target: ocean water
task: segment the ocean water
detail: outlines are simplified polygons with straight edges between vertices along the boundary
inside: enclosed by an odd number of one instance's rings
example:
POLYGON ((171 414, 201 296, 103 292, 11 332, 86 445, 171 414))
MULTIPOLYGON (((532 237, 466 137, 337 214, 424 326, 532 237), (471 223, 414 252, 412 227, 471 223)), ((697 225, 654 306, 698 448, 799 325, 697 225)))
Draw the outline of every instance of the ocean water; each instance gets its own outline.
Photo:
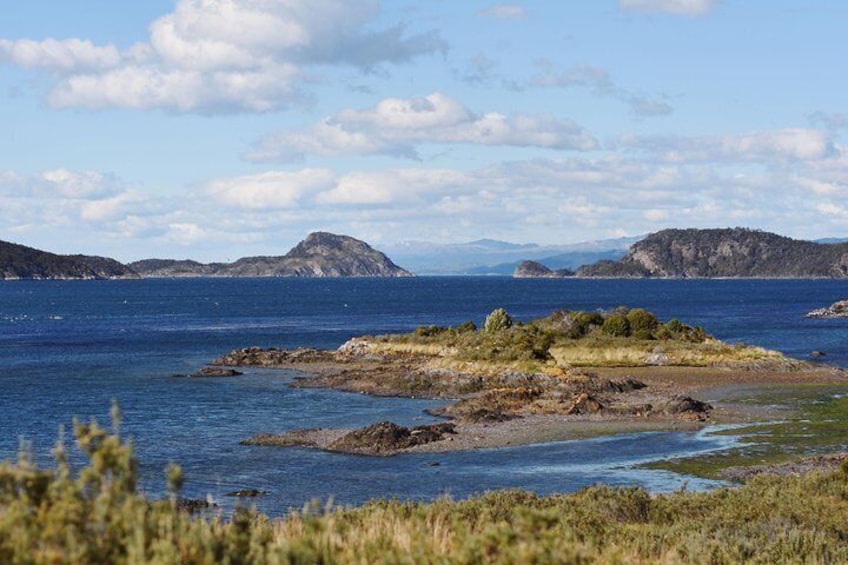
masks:
POLYGON ((645 307, 665 320, 673 318, 701 326, 720 339, 764 346, 804 359, 815 349, 826 352, 823 362, 848 367, 848 320, 810 320, 802 317, 808 311, 848 297, 848 284, 843 281, 703 280, 555 280, 421 277, 409 279, 226 279, 1 283, 0 292, 0 459, 15 459, 23 439, 41 463, 47 464, 62 426, 67 437, 74 417, 107 422, 113 400, 123 412, 122 433, 132 440, 141 461, 142 487, 155 497, 164 489, 164 468, 171 461, 182 464, 187 478, 185 496, 214 498, 228 510, 234 503, 225 493, 248 488, 268 491, 268 495, 250 502, 273 515, 315 499, 353 505, 375 497, 428 500, 446 494, 460 498, 496 488, 523 488, 541 493, 572 491, 590 484, 641 484, 654 491, 712 487, 716 483, 638 467, 647 462, 732 447, 735 437, 715 434, 711 428, 698 432, 655 432, 514 448, 433 455, 405 455, 383 459, 332 454, 297 448, 240 447, 239 441, 257 433, 316 427, 351 427, 387 420, 409 425, 433 421, 423 412, 438 401, 381 398, 331 391, 288 388, 293 372, 249 369, 244 376, 228 379, 185 379, 173 375, 189 373, 229 350, 250 345, 335 348, 352 336, 407 331, 424 324, 454 325, 470 319, 480 324, 491 309, 504 306, 517 319, 528 320, 561 308, 590 310, 621 305, 645 307))

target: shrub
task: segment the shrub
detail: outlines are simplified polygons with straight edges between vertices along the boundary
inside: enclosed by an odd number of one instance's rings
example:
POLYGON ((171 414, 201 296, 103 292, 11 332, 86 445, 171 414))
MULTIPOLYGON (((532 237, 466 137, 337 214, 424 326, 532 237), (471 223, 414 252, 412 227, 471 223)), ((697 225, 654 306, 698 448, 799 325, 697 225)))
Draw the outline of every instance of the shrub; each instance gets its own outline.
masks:
POLYGON ((455 327, 455 332, 459 334, 468 333, 477 331, 477 326, 473 321, 469 320, 455 327))
POLYGON ((414 332, 416 336, 421 337, 431 337, 439 335, 447 331, 449 329, 444 327, 433 325, 428 326, 419 326, 414 332))
POLYGON ((512 327, 514 324, 512 317, 502 308, 498 308, 492 312, 486 317, 484 325, 484 330, 489 333, 504 331, 512 327))
POLYGON ((642 308, 636 308, 628 312, 626 317, 630 327, 630 331, 631 335, 639 339, 653 339, 653 333, 659 325, 659 322, 653 314, 642 308))
POLYGON ((621 314, 612 314, 605 319, 601 329, 605 334, 616 337, 628 337, 631 331, 630 324, 627 317, 621 314))
POLYGON ((574 312, 571 317, 573 322, 565 336, 574 339, 578 339, 591 333, 594 328, 603 326, 604 320, 603 316, 597 312, 574 312))

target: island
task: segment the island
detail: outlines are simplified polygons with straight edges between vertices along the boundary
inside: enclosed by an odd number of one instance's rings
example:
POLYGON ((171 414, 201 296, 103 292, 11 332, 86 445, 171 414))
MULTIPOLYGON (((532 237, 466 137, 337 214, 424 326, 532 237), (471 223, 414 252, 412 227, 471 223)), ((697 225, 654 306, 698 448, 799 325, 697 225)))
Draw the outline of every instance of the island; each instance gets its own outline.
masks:
POLYGON ((848 243, 820 243, 797 240, 767 232, 742 228, 726 229, 668 229, 650 235, 631 246, 626 256, 618 261, 605 260, 579 268, 576 274, 581 277, 637 278, 653 277, 660 278, 848 278, 848 243))
POLYGON ((423 326, 408 334, 355 337, 335 351, 249 347, 235 350, 212 362, 213 366, 283 368, 303 372, 291 386, 333 389, 374 395, 443 399, 445 404, 429 413, 445 421, 411 428, 380 421, 361 429, 273 431, 242 440, 248 446, 305 446, 340 452, 380 456, 409 452, 433 452, 534 443, 609 433, 666 429, 697 429, 709 423, 745 423, 777 414, 733 399, 730 392, 761 386, 846 385, 848 378, 842 370, 790 359, 779 353, 754 346, 721 342, 700 329, 675 320, 663 322, 644 309, 620 307, 605 312, 557 311, 544 318, 521 324, 502 308, 491 312, 480 329, 470 321, 455 327, 423 326))
POLYGON ((363 241, 348 236, 314 231, 283 256, 246 257, 231 263, 202 263, 190 260, 146 259, 125 265, 113 259, 80 255, 58 255, 12 243, 0 242, 0 280, 40 280, 158 278, 236 277, 410 277, 412 273, 400 267, 384 254, 363 241))
POLYGON ((554 270, 536 261, 528 260, 520 262, 512 275, 516 278, 559 278, 572 277, 576 274, 568 269, 564 269, 554 270))

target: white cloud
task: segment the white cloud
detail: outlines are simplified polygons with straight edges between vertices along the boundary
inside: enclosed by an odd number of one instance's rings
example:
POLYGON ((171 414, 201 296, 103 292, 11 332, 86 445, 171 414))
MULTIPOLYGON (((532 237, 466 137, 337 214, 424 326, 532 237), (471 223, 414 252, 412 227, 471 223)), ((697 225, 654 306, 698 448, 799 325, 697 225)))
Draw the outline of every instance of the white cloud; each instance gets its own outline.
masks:
POLYGON ((306 169, 298 172, 269 172, 252 175, 215 180, 209 183, 203 188, 203 192, 222 204, 241 209, 265 210, 297 207, 303 197, 332 187, 334 176, 330 171, 318 169, 306 169))
POLYGON ((315 201, 320 204, 353 205, 398 205, 420 203, 437 200, 447 194, 454 196, 464 191, 474 181, 466 174, 460 171, 432 169, 397 169, 372 173, 354 172, 340 177, 332 190, 319 194, 315 201))
POLYGON ((836 149, 830 134, 821 130, 800 128, 789 128, 780 130, 751 132, 733 135, 689 138, 677 136, 659 137, 624 136, 619 139, 620 147, 655 154, 664 161, 684 163, 703 162, 755 162, 767 164, 825 159, 835 154, 836 149))
POLYGON ((67 200, 98 198, 114 194, 122 189, 120 181, 112 176, 94 171, 85 171, 79 172, 62 169, 56 169, 33 175, 21 175, 11 171, 7 171, 0 174, 0 194, 6 193, 11 196, 54 200, 69 199, 67 200))
POLYGON ((89 40, 71 39, 61 41, 54 39, 48 39, 41 41, 35 41, 26 39, 10 41, 0 38, 0 61, 6 61, 20 67, 28 69, 39 69, 63 73, 102 70, 117 67, 121 62, 122 58, 118 49, 111 45, 102 47, 96 46, 89 40))
POLYGON ((515 4, 498 4, 477 11, 480 15, 497 18, 498 19, 520 19, 527 16, 526 11, 523 6, 515 4))
POLYGON ((417 159, 417 146, 421 144, 464 144, 494 146, 523 146, 584 151, 597 149, 599 145, 595 138, 573 121, 544 115, 532 116, 518 114, 507 116, 497 113, 476 114, 456 101, 437 92, 424 97, 405 99, 390 98, 379 102, 374 108, 365 110, 344 110, 307 130, 278 133, 261 139, 253 150, 246 155, 248 160, 286 162, 297 161, 308 155, 328 156, 348 154, 387 154, 417 159))
POLYGON ((86 201, 80 207, 80 218, 86 222, 99 223, 109 221, 121 220, 130 215, 135 215, 149 212, 151 204, 145 196, 137 192, 127 191, 108 198, 86 201))
POLYGON ((618 0, 619 7, 625 10, 629 10, 652 13, 665 13, 689 16, 699 16, 704 15, 713 10, 718 3, 718 0, 618 0))
POLYGON ((306 77, 318 66, 345 65, 368 71, 382 64, 403 64, 418 56, 446 50, 446 43, 434 32, 408 35, 402 26, 374 31, 370 25, 379 14, 379 2, 372 0, 178 0, 174 11, 151 23, 149 39, 122 52, 112 45, 96 46, 87 40, 73 39, 62 41, 0 40, 0 59, 25 68, 48 70, 62 75, 49 98, 54 107, 105 108, 109 107, 162 108, 184 112, 245 111, 267 111, 303 100, 306 77))

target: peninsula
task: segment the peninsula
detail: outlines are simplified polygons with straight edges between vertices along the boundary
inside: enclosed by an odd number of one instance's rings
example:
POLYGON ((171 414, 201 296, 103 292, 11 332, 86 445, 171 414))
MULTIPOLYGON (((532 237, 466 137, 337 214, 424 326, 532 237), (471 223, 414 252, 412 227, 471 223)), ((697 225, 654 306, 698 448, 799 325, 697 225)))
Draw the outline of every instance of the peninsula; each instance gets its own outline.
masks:
POLYGON ((353 338, 336 351, 264 349, 253 347, 236 350, 212 362, 218 366, 282 368, 303 372, 291 386, 334 389, 375 395, 444 399, 445 405, 430 414, 448 419, 444 422, 411 428, 382 421, 358 430, 299 430, 280 434, 272 430, 244 440, 247 445, 285 446, 296 445, 367 455, 391 455, 404 452, 431 452, 543 442, 620 431, 698 428, 709 423, 738 423, 763 419, 763 412, 714 391, 751 387, 809 384, 848 385, 844 371, 790 359, 777 352, 751 346, 720 342, 701 329, 673 320, 663 323, 646 310, 621 307, 607 312, 558 311, 542 319, 520 324, 501 308, 491 313, 479 330, 471 321, 455 327, 424 326, 408 334, 353 338))

